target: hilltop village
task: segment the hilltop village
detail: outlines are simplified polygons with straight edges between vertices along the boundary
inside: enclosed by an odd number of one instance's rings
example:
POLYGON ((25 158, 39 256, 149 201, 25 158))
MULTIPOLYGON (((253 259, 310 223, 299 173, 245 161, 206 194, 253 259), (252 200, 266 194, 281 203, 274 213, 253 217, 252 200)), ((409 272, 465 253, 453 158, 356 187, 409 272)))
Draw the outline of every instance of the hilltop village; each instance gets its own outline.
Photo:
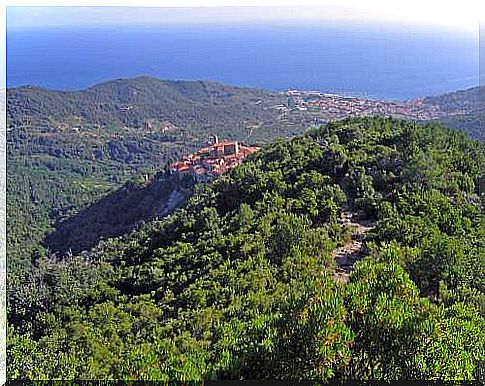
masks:
POLYGON ((189 175, 197 182, 205 182, 224 173, 228 170, 237 166, 248 156, 259 150, 259 147, 253 146, 248 146, 237 141, 225 141, 219 142, 218 137, 215 135, 213 141, 207 146, 199 150, 195 153, 183 156, 181 160, 173 163, 169 167, 170 173, 181 177, 185 175, 189 175))

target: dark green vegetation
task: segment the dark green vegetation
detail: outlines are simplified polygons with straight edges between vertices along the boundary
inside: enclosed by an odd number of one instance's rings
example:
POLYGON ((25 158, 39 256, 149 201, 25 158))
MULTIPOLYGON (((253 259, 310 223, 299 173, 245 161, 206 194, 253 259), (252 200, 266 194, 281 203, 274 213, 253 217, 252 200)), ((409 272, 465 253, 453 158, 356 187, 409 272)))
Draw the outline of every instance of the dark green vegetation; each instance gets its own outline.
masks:
MULTIPOLYGON (((116 223, 118 219, 110 216, 101 220, 105 225, 80 228, 76 221, 86 217, 86 212, 78 213, 83 207, 88 215, 94 210, 87 207, 133 178, 140 179, 143 174, 151 175, 163 169, 166 163, 198 147, 214 133, 224 138, 265 142, 279 136, 302 132, 311 122, 296 114, 293 122, 280 117, 278 111, 269 107, 285 99, 278 94, 264 91, 232 87, 208 82, 178 82, 142 77, 103 83, 82 91, 64 92, 31 87, 11 89, 7 91, 8 145, 8 231, 9 270, 12 280, 28 269, 32 254, 43 248, 40 244, 47 233, 57 230, 43 245, 57 250, 59 234, 75 244, 63 244, 61 250, 89 245, 103 235, 113 235, 129 228, 128 218, 140 219, 140 212, 151 214, 152 210, 136 204, 135 195, 144 205, 149 200, 160 200, 155 205, 160 208, 166 196, 167 191, 159 186, 144 190, 151 194, 163 190, 162 196, 143 198, 138 194, 130 196, 129 206, 124 208, 125 216, 120 227, 116 223), (66 235, 66 229, 76 229, 77 235, 66 235), (81 232, 85 233, 84 240, 78 240, 81 232)), ((117 198, 124 193, 114 193, 96 206, 111 203, 110 198, 117 198)), ((132 190, 131 183, 124 190, 132 190)))
MULTIPOLYGON (((152 217, 170 195, 158 179, 155 187, 140 190, 132 185, 146 174, 152 177, 170 161, 198 147, 214 133, 223 138, 243 140, 254 143, 266 143, 277 138, 300 134, 311 125, 322 121, 322 113, 294 109, 284 114, 276 106, 288 104, 286 96, 268 91, 234 87, 208 82, 164 81, 146 77, 106 82, 81 91, 56 91, 28 86, 7 90, 8 143, 8 262, 10 282, 14 282, 29 269, 31 260, 45 248, 61 252, 90 246, 101 237, 117 235, 133 227, 140 221, 152 217), (112 215, 111 203, 121 197, 125 198, 115 208, 124 208, 124 214, 112 215), (149 201, 153 207, 146 208, 149 201)), ((467 129, 477 138, 482 138, 475 109, 469 109, 475 94, 466 91, 441 97, 431 98, 428 102, 450 107, 450 113, 463 108, 471 111, 470 115, 450 115, 450 124, 467 129)))
MULTIPOLYGON (((168 81, 147 77, 140 77, 129 79, 121 79, 99 84, 81 91, 56 91, 34 87, 22 87, 8 90, 8 109, 9 127, 44 127, 52 131, 59 130, 70 132, 76 127, 82 132, 91 129, 100 135, 104 133, 110 128, 136 128, 158 135, 157 139, 175 140, 177 135, 181 135, 186 142, 202 140, 197 134, 215 133, 230 139, 242 139, 250 136, 251 140, 258 141, 272 139, 271 130, 281 130, 283 134, 294 134, 302 127, 308 127, 312 121, 300 122, 304 116, 292 116, 292 120, 278 120, 279 112, 272 106, 287 101, 285 96, 269 91, 228 86, 217 83, 200 81, 168 81), (288 128, 296 124, 296 129, 288 128)), ((118 133, 118 137, 123 137, 122 133, 118 133)))
POLYGON ((146 176, 128 183, 72 216, 57 224, 55 231, 48 234, 44 240, 44 244, 51 250, 64 254, 69 252, 77 253, 90 248, 102 238, 122 235, 132 230, 134 225, 138 225, 150 219, 167 215, 186 201, 192 193, 194 184, 190 177, 180 179, 163 172, 150 177, 146 176))
POLYGON ((449 127, 460 129, 468 133, 473 138, 485 141, 485 87, 481 86, 433 97, 428 97, 424 99, 425 103, 439 107, 446 115, 440 121, 449 127))
POLYGON ((167 379, 351 379, 473 379, 477 361, 485 359, 484 266, 484 196, 479 194, 478 182, 485 166, 485 146, 462 133, 431 124, 422 126, 414 123, 382 118, 366 118, 335 122, 288 141, 278 141, 250 157, 247 161, 212 183, 199 185, 186 205, 164 219, 152 221, 124 237, 104 240, 90 251, 62 259, 39 255, 25 281, 9 291, 8 370, 9 378, 58 379, 80 378, 167 379), (348 240, 351 231, 338 221, 343 210, 359 213, 361 217, 376 220, 376 227, 366 235, 367 255, 356 264, 347 285, 331 279, 336 266, 330 253, 348 240))

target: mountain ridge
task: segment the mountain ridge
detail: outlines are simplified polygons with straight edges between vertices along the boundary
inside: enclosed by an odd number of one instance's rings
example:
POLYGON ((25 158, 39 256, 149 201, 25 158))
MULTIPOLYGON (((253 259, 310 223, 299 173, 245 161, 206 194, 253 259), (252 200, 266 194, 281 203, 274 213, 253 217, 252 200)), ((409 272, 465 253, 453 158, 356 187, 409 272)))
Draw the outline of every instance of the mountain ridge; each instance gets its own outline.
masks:
MULTIPOLYGON (((132 78, 120 78, 106 81, 78 90, 55 90, 30 85, 11 88, 7 89, 7 101, 14 113, 8 113, 9 121, 15 123, 16 116, 35 113, 41 114, 40 110, 44 110, 43 116, 48 117, 65 118, 67 112, 71 109, 70 115, 83 116, 88 124, 128 124, 139 126, 147 119, 160 119, 172 117, 177 121, 177 112, 190 115, 191 109, 187 110, 186 104, 196 104, 191 107, 202 110, 209 108, 217 109, 223 104, 225 109, 231 108, 235 119, 239 118, 235 113, 234 108, 244 111, 247 106, 259 111, 256 115, 256 120, 272 120, 281 126, 285 126, 286 121, 277 119, 277 113, 265 114, 263 110, 269 110, 276 104, 287 103, 284 93, 261 89, 227 85, 222 83, 205 80, 166 80, 148 76, 140 76, 132 78), (14 107, 22 107, 22 103, 26 109, 18 111, 14 107), (28 104, 24 98, 30 98, 28 104)), ((483 128, 479 119, 483 109, 483 85, 444 94, 419 98, 425 105, 439 107, 445 115, 438 120, 451 126, 468 131, 476 138, 483 138, 483 128)), ((305 124, 311 125, 313 114, 301 113, 294 118, 301 119, 305 117, 305 124)), ((203 113, 199 118, 210 124, 209 120, 203 113)), ((290 126, 296 124, 292 119, 292 114, 289 114, 290 126)), ((178 123, 188 123, 182 120, 178 119, 178 123)), ((245 114, 249 113, 246 108, 245 114)))
MULTIPOLYGON (((33 247, 58 223, 117 189, 138 173, 154 174, 185 153, 189 153, 201 146, 211 135, 216 134, 221 138, 265 144, 279 137, 290 137, 302 133, 309 127, 325 123, 325 109, 314 110, 292 106, 292 101, 283 93, 276 93, 265 90, 231 86, 209 81, 172 81, 142 76, 135 78, 123 78, 100 83, 78 91, 57 91, 29 86, 7 89, 7 139, 9 212, 16 214, 9 218, 9 245, 13 258, 9 261, 16 261, 19 254, 23 256, 20 260, 28 262, 33 247)), ((483 134, 477 114, 474 110, 471 116, 450 117, 450 122, 466 127, 480 139, 483 134)), ((465 90, 455 104, 470 94, 465 90)))

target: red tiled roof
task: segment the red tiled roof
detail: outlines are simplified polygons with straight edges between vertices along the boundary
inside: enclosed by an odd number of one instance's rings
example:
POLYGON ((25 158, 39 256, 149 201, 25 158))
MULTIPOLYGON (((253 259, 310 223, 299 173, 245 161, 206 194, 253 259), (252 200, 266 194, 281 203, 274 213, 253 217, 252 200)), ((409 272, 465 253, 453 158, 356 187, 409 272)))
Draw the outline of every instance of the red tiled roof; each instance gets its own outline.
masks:
POLYGON ((191 169, 196 175, 202 175, 210 172, 202 165, 206 165, 210 169, 212 174, 217 175, 224 173, 227 170, 240 164, 245 157, 259 150, 259 148, 257 147, 244 146, 239 143, 239 150, 238 154, 234 154, 223 156, 211 156, 202 158, 201 155, 207 155, 216 150, 217 153, 222 152, 225 146, 231 145, 235 145, 238 141, 226 141, 211 145, 210 147, 203 148, 195 153, 183 156, 181 161, 174 162, 170 166, 171 169, 178 172, 185 172, 191 169))
POLYGON ((179 167, 178 166, 177 171, 182 172, 188 171, 190 169, 188 165, 183 165, 179 167))

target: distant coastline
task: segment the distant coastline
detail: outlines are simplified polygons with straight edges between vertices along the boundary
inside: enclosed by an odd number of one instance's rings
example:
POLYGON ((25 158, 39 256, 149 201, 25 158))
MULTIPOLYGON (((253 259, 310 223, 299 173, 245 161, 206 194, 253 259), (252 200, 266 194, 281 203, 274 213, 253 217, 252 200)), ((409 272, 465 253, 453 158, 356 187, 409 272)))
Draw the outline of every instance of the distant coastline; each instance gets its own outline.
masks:
POLYGON ((161 27, 120 30, 114 27, 102 29, 91 28, 79 29, 69 28, 31 31, 25 30, 13 30, 7 32, 7 84, 9 88, 27 84, 33 84, 52 89, 69 90, 82 89, 100 82, 116 78, 129 78, 145 74, 163 79, 208 80, 250 88, 261 88, 278 92, 290 89, 311 90, 376 99, 403 100, 441 94, 478 85, 478 52, 475 39, 463 37, 459 39, 454 35, 438 36, 434 34, 417 34, 390 33, 383 35, 373 30, 363 33, 353 27, 338 29, 326 26, 279 26, 260 26, 250 28, 222 27, 187 28, 161 27))

